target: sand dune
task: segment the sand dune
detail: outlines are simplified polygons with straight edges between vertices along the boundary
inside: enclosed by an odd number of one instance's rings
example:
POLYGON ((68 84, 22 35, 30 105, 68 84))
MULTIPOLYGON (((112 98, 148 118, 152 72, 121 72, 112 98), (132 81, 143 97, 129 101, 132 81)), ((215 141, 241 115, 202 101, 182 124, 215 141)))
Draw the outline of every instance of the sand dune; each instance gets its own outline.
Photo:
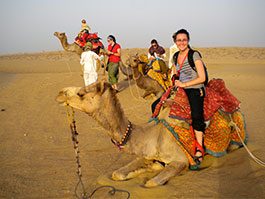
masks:
MULTIPOLYGON (((59 52, 46 52, 30 54, 20 54, 0 56, 0 133, 1 137, 0 154, 1 165, 0 192, 0 198, 74 198, 74 192, 77 181, 75 157, 66 115, 64 108, 57 105, 54 99, 60 89, 69 86, 83 86, 78 56, 73 53, 59 52)), ((132 198, 140 199, 173 198, 264 198, 265 182, 265 169, 254 162, 243 148, 220 158, 206 157, 204 163, 204 169, 198 172, 186 171, 175 177, 164 186, 148 189, 141 186, 150 174, 142 175, 132 180, 124 182, 115 182, 109 179, 111 172, 129 162, 133 157, 122 153, 114 147, 105 131, 86 115, 77 111, 75 115, 79 134, 83 180, 88 192, 102 185, 109 185, 114 186, 118 189, 124 189, 130 192, 132 198)), ((225 80, 227 86, 242 103, 241 107, 246 119, 247 129, 249 136, 248 146, 253 153, 265 161, 265 139, 264 135, 265 127, 264 119, 265 113, 265 48, 198 48, 201 52, 211 78, 221 78, 225 80)), ((137 88, 133 81, 125 81, 124 76, 120 75, 120 86, 125 88, 117 94, 125 113, 132 122, 138 124, 145 123, 150 115, 150 105, 155 98, 144 100, 139 96, 144 92, 137 88)), ((126 198, 125 194, 116 192, 115 197, 108 197, 106 189, 97 192, 94 198, 126 198)), ((129 54, 146 53, 148 49, 122 49, 123 61, 129 54)), ((104 71, 100 71, 101 76, 104 71)))

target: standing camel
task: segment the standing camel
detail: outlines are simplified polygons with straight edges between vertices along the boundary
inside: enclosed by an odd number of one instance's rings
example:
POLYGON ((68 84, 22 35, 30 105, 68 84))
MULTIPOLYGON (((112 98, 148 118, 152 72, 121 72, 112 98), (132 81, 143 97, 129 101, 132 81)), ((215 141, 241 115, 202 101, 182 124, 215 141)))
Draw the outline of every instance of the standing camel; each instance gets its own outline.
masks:
POLYGON ((73 52, 79 55, 80 57, 83 51, 83 49, 79 47, 76 43, 69 44, 67 40, 67 37, 65 33, 55 32, 54 35, 55 36, 59 39, 64 50, 69 52, 73 52))
MULTIPOLYGON (((121 107, 115 91, 111 87, 109 83, 103 82, 97 82, 95 83, 83 88, 77 87, 70 87, 62 89, 56 98, 57 102, 65 106, 68 105, 79 110, 86 113, 94 119, 105 129, 115 145, 119 147, 123 151, 131 154, 135 154, 139 157, 127 165, 113 172, 112 177, 113 180, 127 180, 135 177, 141 173, 146 172, 148 169, 159 170, 159 173, 154 177, 150 179, 145 183, 144 187, 153 187, 165 184, 171 177, 175 176, 189 166, 190 159, 180 143, 173 137, 168 128, 165 128, 163 121, 157 124, 147 123, 141 126, 131 123, 125 115, 121 107)), ((213 118, 209 127, 211 129, 212 124, 217 123, 210 131, 215 131, 218 135, 225 130, 228 136, 232 135, 232 130, 227 121, 218 126, 219 122, 214 118, 213 118), (217 128, 220 132, 216 132, 217 128)), ((233 146, 232 138, 227 137, 231 140, 225 140, 226 146, 224 147, 233 146)), ((209 143, 214 144, 213 137, 211 134, 207 139, 207 132, 205 137, 209 143)), ((244 125, 244 119, 239 119, 234 122, 239 126, 244 125)), ((168 117, 159 116, 166 120, 168 117)), ((179 127, 179 131, 183 130, 183 127, 179 127)), ((222 116, 217 116, 222 117, 224 121, 226 119, 222 116)), ((220 115, 217 111, 215 114, 220 115)))
MULTIPOLYGON (((73 52, 80 56, 82 55, 83 49, 79 47, 76 43, 69 44, 67 40, 67 37, 65 33, 55 32, 54 35, 55 36, 59 39, 64 50, 69 52, 73 52)), ((119 66, 123 74, 129 78, 133 77, 132 76, 132 70, 124 65, 121 61, 119 65, 119 66)), ((106 53, 104 49, 100 49, 100 53, 106 54, 104 53, 106 53)), ((104 64, 104 68, 105 66, 107 64, 104 64)), ((106 58, 105 59, 106 61, 106 58)))

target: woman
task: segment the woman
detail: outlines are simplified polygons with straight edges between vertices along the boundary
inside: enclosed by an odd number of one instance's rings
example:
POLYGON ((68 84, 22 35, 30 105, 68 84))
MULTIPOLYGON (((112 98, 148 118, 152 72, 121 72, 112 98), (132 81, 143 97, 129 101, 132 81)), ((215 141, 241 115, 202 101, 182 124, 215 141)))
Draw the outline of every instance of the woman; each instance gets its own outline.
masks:
POLYGON ((203 158, 204 154, 203 142, 203 138, 205 127, 203 112, 203 107, 205 92, 204 83, 206 79, 206 76, 203 63, 200 56, 198 52, 194 51, 193 58, 195 64, 196 70, 193 70, 188 61, 188 53, 190 49, 189 43, 190 39, 189 34, 186 29, 182 29, 173 34, 173 39, 177 46, 179 50, 179 54, 178 54, 176 62, 175 67, 172 68, 172 75, 176 74, 178 76, 174 82, 175 86, 183 88, 188 98, 190 104, 191 110, 192 125, 194 132, 196 140, 196 144, 195 155, 194 159, 199 166, 203 158))
POLYGON ((113 89, 117 91, 118 91, 118 86, 117 88, 119 69, 119 63, 121 60, 121 46, 117 43, 115 38, 113 35, 109 35, 107 39, 109 46, 108 44, 108 49, 107 54, 109 57, 107 66, 108 70, 108 77, 113 89))

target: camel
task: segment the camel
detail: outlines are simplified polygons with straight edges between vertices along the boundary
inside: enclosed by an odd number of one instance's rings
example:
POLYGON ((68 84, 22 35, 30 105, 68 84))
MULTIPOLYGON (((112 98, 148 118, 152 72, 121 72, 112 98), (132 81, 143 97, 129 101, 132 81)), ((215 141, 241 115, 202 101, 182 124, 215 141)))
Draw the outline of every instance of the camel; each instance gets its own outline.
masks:
POLYGON ((83 51, 83 49, 79 47, 76 43, 69 44, 67 40, 67 37, 65 33, 55 32, 54 31, 54 36, 55 36, 59 39, 64 50, 69 52, 73 52, 79 55, 80 57, 83 51))
MULTIPOLYGON (((70 52, 76 53, 77 55, 81 56, 83 49, 79 47, 76 43, 69 44, 67 40, 67 37, 65 33, 55 32, 54 31, 54 36, 55 36, 59 39, 64 50, 70 52)), ((119 65, 119 66, 123 74, 129 78, 132 78, 132 70, 124 65, 121 61, 119 65)), ((99 50, 101 51, 96 53, 100 53, 104 54, 107 52, 103 49, 101 49, 99 50)), ((107 64, 104 64, 104 68, 105 66, 107 64)), ((105 59, 106 61, 106 58, 105 59)))
MULTIPOLYGON (((68 87, 61 90, 55 100, 60 104, 65 106, 67 105, 86 113, 98 122, 99 125, 103 127, 111 138, 114 144, 124 152, 137 155, 138 157, 127 165, 118 169, 112 173, 112 179, 118 181, 128 180, 134 178, 140 174, 150 170, 158 172, 158 174, 145 182, 144 186, 149 188, 165 184, 169 179, 178 174, 189 166, 189 159, 181 147, 167 129, 161 122, 157 124, 149 123, 142 125, 138 125, 130 122, 124 113, 115 92, 109 83, 103 82, 97 82, 86 87, 68 87)), ((228 125, 227 129, 232 129, 228 125)), ((168 108, 164 109, 168 112, 168 108)))
POLYGON ((164 93, 164 89, 159 85, 159 83, 148 76, 144 76, 141 72, 140 73, 138 68, 139 62, 137 56, 130 56, 126 62, 128 65, 128 66, 132 68, 133 73, 133 77, 136 82, 136 85, 140 88, 146 91, 144 93, 142 96, 144 98, 149 95, 152 94, 157 95, 155 96, 159 97, 164 93))

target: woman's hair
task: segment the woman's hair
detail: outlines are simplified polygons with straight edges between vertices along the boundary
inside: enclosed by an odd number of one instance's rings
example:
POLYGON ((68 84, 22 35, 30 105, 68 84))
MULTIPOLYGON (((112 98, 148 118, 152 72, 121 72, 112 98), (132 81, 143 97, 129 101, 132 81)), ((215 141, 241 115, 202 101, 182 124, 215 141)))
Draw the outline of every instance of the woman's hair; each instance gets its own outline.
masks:
POLYGON ((151 42, 151 44, 158 44, 157 40, 156 39, 152 39, 151 42))
POLYGON ((179 30, 172 35, 173 40, 175 43, 176 39, 176 38, 178 34, 186 34, 189 41, 190 39, 189 32, 185 29, 181 29, 179 30))
POLYGON ((114 41, 115 44, 116 42, 116 40, 114 36, 113 35, 109 35, 107 38, 114 41))

